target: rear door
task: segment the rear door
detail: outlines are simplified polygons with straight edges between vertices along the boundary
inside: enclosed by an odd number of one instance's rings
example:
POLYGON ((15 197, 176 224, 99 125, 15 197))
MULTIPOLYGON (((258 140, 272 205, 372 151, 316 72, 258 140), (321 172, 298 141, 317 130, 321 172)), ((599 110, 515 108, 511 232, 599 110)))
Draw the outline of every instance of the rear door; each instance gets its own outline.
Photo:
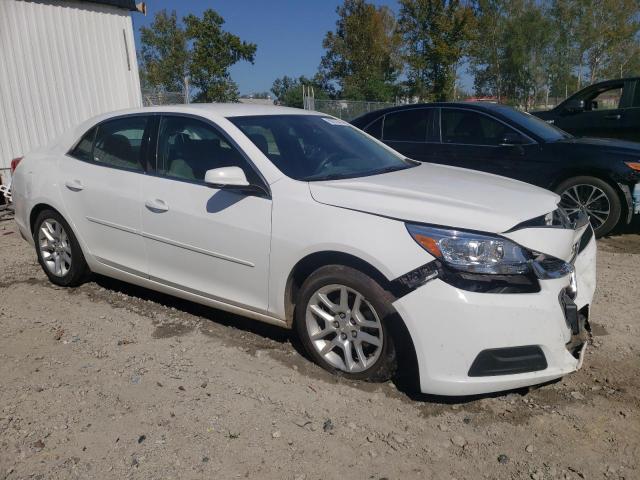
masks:
POLYGON ((245 191, 215 188, 204 183, 205 171, 215 168, 237 166, 243 169, 250 183, 266 185, 240 150, 221 130, 208 121, 190 116, 163 115, 158 128, 155 173, 142 179, 142 231, 149 260, 149 275, 152 280, 216 300, 262 311, 267 310, 268 296, 268 281, 272 201, 268 195, 245 191))
POLYGON ((150 126, 149 115, 130 115, 105 121, 88 131, 60 164, 60 188, 65 207, 77 232, 87 245, 92 255, 101 263, 137 274, 146 275, 146 257, 143 239, 140 235, 140 183, 145 174, 144 158, 149 144, 150 126))

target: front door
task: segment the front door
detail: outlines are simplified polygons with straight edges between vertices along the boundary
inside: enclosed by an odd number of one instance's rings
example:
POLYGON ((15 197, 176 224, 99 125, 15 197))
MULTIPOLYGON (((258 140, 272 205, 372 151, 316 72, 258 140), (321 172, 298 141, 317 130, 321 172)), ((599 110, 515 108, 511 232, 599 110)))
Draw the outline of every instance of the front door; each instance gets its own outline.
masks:
POLYGON ((147 268, 144 241, 139 234, 141 218, 140 185, 145 172, 142 160, 146 155, 149 135, 149 116, 133 115, 103 122, 86 133, 78 144, 60 163, 60 189, 63 201, 75 231, 85 243, 97 261, 116 268, 145 276, 147 268))
POLYGON ((217 128, 205 121, 186 116, 163 116, 159 126, 155 175, 144 177, 142 187, 142 230, 149 261, 149 276, 153 280, 213 299, 266 312, 268 304, 268 279, 271 225, 271 199, 264 195, 242 191, 213 188, 204 183, 205 172, 210 169, 231 166, 242 167, 251 183, 261 182, 253 169, 238 150, 217 128))
POLYGON ((623 96, 625 89, 625 83, 621 81, 620 83, 610 84, 606 86, 595 86, 585 90, 577 100, 582 100, 584 109, 580 111, 565 111, 555 121, 556 126, 577 136, 589 137, 624 138, 623 126, 625 111, 623 103, 623 96))
POLYGON ((537 144, 499 120, 474 110, 459 108, 442 108, 441 113, 442 143, 438 146, 440 163, 487 172, 507 177, 531 182, 535 174, 535 163, 530 161, 530 155, 534 149, 539 148, 537 144))

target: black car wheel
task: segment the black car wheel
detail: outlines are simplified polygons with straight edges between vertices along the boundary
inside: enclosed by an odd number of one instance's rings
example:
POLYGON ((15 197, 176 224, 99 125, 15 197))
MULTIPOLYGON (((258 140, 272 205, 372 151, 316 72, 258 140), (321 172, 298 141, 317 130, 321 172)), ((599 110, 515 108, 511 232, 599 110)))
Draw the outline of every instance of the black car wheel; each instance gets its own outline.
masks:
POLYGON ((621 215, 621 202, 617 193, 611 185, 597 177, 581 176, 568 179, 556 187, 556 191, 561 197, 560 205, 573 220, 581 211, 588 215, 597 238, 601 237, 609 233, 617 224, 621 215))

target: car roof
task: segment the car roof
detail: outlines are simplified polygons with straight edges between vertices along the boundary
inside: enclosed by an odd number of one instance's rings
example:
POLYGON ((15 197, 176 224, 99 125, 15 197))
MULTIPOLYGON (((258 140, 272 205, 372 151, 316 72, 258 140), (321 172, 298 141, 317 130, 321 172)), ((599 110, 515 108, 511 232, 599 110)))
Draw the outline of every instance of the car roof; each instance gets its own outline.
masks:
POLYGON ((301 109, 271 105, 248 104, 236 103, 194 103, 192 104, 181 104, 156 106, 126 109, 110 112, 103 116, 106 118, 130 114, 159 113, 163 112, 182 113, 222 117, 272 115, 317 115, 320 113, 301 109))
POLYGON ((472 109, 480 111, 488 111, 497 113, 506 108, 513 108, 506 105, 494 102, 484 101, 461 101, 457 102, 439 102, 425 103, 407 104, 399 105, 366 113, 352 120, 351 123, 361 129, 384 114, 405 110, 428 107, 450 107, 472 109))

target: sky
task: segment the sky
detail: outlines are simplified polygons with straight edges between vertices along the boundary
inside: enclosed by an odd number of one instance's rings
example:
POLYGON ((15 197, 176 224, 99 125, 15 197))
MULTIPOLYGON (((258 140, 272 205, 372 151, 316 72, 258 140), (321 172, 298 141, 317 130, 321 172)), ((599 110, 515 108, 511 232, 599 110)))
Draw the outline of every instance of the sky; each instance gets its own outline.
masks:
MULTIPOLYGON (((179 17, 191 13, 199 15, 207 8, 215 9, 225 20, 225 30, 237 35, 243 40, 258 44, 254 65, 247 62, 240 62, 231 68, 232 79, 238 84, 241 94, 246 94, 269 91, 274 80, 285 75, 296 77, 301 75, 312 76, 316 73, 323 53, 322 42, 326 32, 334 29, 337 18, 336 7, 342 4, 341 0, 147 0, 147 15, 132 14, 136 35, 136 46, 140 46, 139 27, 151 25, 155 12, 163 9, 176 10, 179 17)), ((398 6, 397 0, 372 0, 373 4, 389 6, 397 14, 398 6)))

